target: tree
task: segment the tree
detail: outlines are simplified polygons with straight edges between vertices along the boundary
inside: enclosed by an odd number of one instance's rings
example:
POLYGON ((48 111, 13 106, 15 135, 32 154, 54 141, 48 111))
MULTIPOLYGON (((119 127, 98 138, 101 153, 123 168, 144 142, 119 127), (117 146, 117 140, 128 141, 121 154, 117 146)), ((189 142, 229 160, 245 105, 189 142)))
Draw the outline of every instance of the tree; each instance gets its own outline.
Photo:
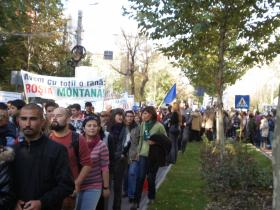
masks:
POLYGON ((115 71, 129 79, 130 83, 130 93, 131 95, 135 95, 135 71, 136 73, 138 67, 136 63, 136 56, 138 52, 140 43, 140 37, 138 36, 133 36, 126 34, 124 30, 122 30, 121 33, 122 36, 125 44, 126 56, 125 63, 125 67, 120 69, 121 68, 119 68, 112 66, 115 71))
POLYGON ((137 36, 132 35, 128 35, 123 29, 122 32, 122 36, 124 43, 124 49, 125 53, 123 53, 123 61, 121 67, 112 66, 113 69, 124 77, 129 81, 125 81, 127 85, 127 90, 130 94, 135 96, 136 100, 144 101, 145 97, 145 87, 149 79, 149 75, 150 65, 154 62, 157 57, 157 52, 154 51, 148 43, 148 39, 140 34, 135 35, 137 36))
POLYGON ((277 7, 277 0, 266 1, 250 0, 219 0, 215 1, 177 0, 128 0, 132 3, 124 9, 124 14, 129 15, 137 20, 139 27, 153 39, 166 39, 170 42, 160 47, 162 51, 165 55, 176 58, 175 64, 182 68, 194 86, 202 86, 211 95, 215 94, 218 100, 217 103, 217 142, 220 143, 222 151, 224 148, 224 142, 222 100, 223 92, 226 86, 230 84, 234 84, 237 79, 241 77, 247 69, 258 63, 270 62, 280 51, 280 37, 277 31, 280 25, 280 13, 277 7))
POLYGON ((5 80, 1 80, 0 85, 5 86, 9 81, 10 71, 23 69, 40 73, 52 75, 64 75, 67 70, 66 63, 69 56, 69 45, 66 43, 63 44, 63 35, 62 31, 66 21, 63 17, 63 5, 60 0, 37 1, 17 0, 13 1, 3 0, 0 4, 0 57, 1 78, 5 78, 5 80))

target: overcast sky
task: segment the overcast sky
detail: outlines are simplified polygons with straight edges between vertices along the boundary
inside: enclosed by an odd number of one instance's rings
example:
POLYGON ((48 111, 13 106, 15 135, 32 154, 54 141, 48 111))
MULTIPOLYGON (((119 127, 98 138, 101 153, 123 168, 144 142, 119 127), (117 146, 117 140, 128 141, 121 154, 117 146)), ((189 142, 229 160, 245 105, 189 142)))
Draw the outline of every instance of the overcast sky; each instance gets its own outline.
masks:
POLYGON ((120 29, 123 28, 127 31, 135 31, 136 25, 134 21, 130 20, 129 21, 127 17, 123 17, 121 7, 128 1, 124 0, 69 0, 65 3, 66 7, 65 15, 67 16, 71 15, 73 21, 72 22, 74 29, 76 29, 77 23, 78 10, 82 10, 83 14, 83 27, 84 31, 82 34, 82 45, 89 51, 95 53, 101 53, 105 50, 113 50, 115 44, 117 39, 116 35, 120 33, 120 29))

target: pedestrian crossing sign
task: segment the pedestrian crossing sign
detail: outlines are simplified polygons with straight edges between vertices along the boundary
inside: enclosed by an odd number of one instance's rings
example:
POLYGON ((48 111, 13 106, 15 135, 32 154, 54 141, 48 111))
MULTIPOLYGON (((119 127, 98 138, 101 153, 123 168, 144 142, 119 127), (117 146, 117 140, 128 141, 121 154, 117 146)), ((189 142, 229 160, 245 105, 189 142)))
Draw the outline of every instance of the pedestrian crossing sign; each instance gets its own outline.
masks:
POLYGON ((250 96, 248 95, 235 95, 235 108, 244 109, 249 109, 250 105, 250 96))

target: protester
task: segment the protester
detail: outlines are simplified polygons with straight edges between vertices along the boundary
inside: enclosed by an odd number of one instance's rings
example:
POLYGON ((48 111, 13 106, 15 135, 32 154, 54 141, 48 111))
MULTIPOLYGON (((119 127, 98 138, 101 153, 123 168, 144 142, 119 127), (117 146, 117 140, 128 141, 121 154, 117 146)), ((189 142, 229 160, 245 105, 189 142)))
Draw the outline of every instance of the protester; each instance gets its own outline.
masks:
POLYGON ((124 115, 124 111, 121 109, 112 110, 112 114, 110 122, 111 123, 108 127, 108 131, 111 133, 108 140, 108 144, 110 156, 110 171, 113 183, 114 193, 113 206, 113 210, 121 210, 122 188, 123 182, 123 178, 127 165, 127 154, 129 149, 130 143, 128 137, 127 139, 127 134, 124 122, 123 121, 124 115))
POLYGON ((15 158, 13 166, 14 172, 16 195, 17 201, 16 206, 16 210, 61 210, 62 202, 65 197, 73 192, 74 184, 71 174, 66 149, 61 145, 49 139, 49 138, 42 134, 42 129, 45 123, 43 116, 43 111, 41 107, 35 104, 27 104, 21 110, 19 116, 19 122, 20 128, 24 135, 24 141, 16 145, 15 146, 15 158))
POLYGON ((90 172, 87 176, 82 183, 80 188, 80 192, 77 198, 76 209, 74 210, 88 210, 88 209, 92 210, 96 209, 97 204, 102 192, 104 197, 108 197, 110 193, 109 186, 109 153, 106 144, 100 139, 103 134, 101 127, 100 119, 96 116, 91 116, 84 119, 83 126, 84 134, 91 153, 90 155, 92 160, 92 168, 90 172))
POLYGON ((247 128, 248 121, 247 117, 247 113, 244 111, 240 113, 240 132, 239 137, 241 141, 242 139, 246 138, 247 134, 246 131, 247 131, 246 127, 247 128))
POLYGON ((141 119, 141 113, 139 112, 137 113, 135 113, 135 115, 134 120, 137 125, 140 125, 142 120, 141 119))
POLYGON ((102 111, 100 114, 101 124, 103 131, 107 131, 108 129, 108 125, 110 117, 110 113, 109 113, 106 111, 102 111))
POLYGON ((58 104, 57 104, 53 101, 50 101, 46 102, 44 106, 45 110, 46 121, 46 125, 44 126, 43 131, 45 135, 49 136, 51 132, 50 127, 50 123, 51 119, 54 109, 55 109, 59 107, 58 104))
POLYGON ((214 139, 214 135, 215 113, 213 109, 214 108, 207 107, 205 113, 204 111, 203 122, 206 136, 209 141, 213 141, 214 139))
POLYGON ((11 167, 11 162, 14 158, 14 154, 12 148, 5 147, 4 148, 3 143, 0 138, 0 209, 3 210, 14 210, 16 200, 15 199, 14 189, 13 182, 11 167))
POLYGON ((261 138, 262 136, 261 141, 260 147, 262 148, 266 148, 266 147, 268 143, 269 127, 268 121, 267 117, 268 119, 268 115, 269 114, 265 113, 262 118, 261 121, 260 126, 261 138))
POLYGON ((247 130, 248 134, 249 142, 253 144, 255 143, 256 131, 257 127, 253 113, 250 113, 249 115, 248 126, 247 130))
POLYGON ((45 107, 44 105, 46 116, 46 118, 49 122, 50 121, 52 114, 55 109, 59 107, 58 104, 57 104, 53 101, 48 101, 47 103, 46 101, 45 107))
POLYGON ((201 140, 200 132, 201 128, 202 121, 202 117, 198 109, 197 109, 190 115, 192 116, 191 129, 191 136, 192 140, 199 141, 201 140))
POLYGON ((18 99, 11 101, 10 110, 9 108, 10 122, 14 123, 18 128, 17 116, 19 115, 19 113, 20 109, 27 104, 22 100, 18 99))
POLYGON ((70 122, 73 127, 74 127, 76 132, 78 133, 82 133, 82 125, 84 118, 84 116, 82 112, 81 111, 81 106, 78 104, 76 103, 70 106, 71 112, 71 119, 70 117, 71 121, 70 122))
POLYGON ((94 112, 94 108, 91 102, 86 102, 85 105, 85 111, 83 113, 85 118, 86 117, 87 117, 95 115, 94 112))
POLYGON ((268 143, 268 148, 271 149, 272 147, 272 143, 274 134, 275 122, 272 116, 272 114, 268 114, 268 122, 269 128, 268 143))
POLYGON ((15 144, 17 139, 17 132, 16 127, 13 123, 9 122, 8 110, 8 106, 4 103, 1 103, 0 101, 0 141, 1 141, 3 146, 11 146, 15 144))
POLYGON ((192 111, 188 104, 186 103, 185 102, 185 106, 183 118, 183 129, 182 134, 181 149, 182 153, 184 153, 186 149, 187 142, 190 141, 191 133, 192 117, 192 111))
MULTIPOLYGON (((52 133, 50 134, 50 138, 59 143, 63 145, 67 148, 68 156, 72 174, 74 178, 75 182, 75 193, 80 193, 80 186, 83 181, 90 171, 91 169, 92 163, 88 146, 83 136, 74 132, 69 129, 70 118, 70 114, 69 110, 61 107, 55 109, 51 118, 51 125, 52 133)), ((65 205, 73 200, 74 203, 74 199, 73 196, 69 196, 65 201, 65 205)))
POLYGON ((157 114, 155 108, 151 106, 148 106, 143 109, 142 117, 143 121, 140 128, 140 138, 138 148, 138 152, 139 158, 138 162, 139 172, 139 178, 137 179, 136 194, 136 203, 138 207, 141 199, 144 182, 147 174, 148 180, 148 194, 149 202, 152 203, 155 198, 155 181, 157 170, 157 168, 150 168, 149 165, 148 157, 150 145, 152 142, 149 141, 151 136, 155 134, 162 134, 167 136, 164 126, 159 122, 157 122, 157 114))
POLYGON ((135 203, 136 193, 136 182, 138 175, 138 167, 137 162, 138 156, 137 149, 139 141, 140 135, 140 127, 134 120, 135 115, 133 111, 129 110, 125 112, 125 118, 126 132, 128 136, 130 143, 130 147, 128 153, 128 164, 126 176, 124 178, 124 191, 125 195, 129 198, 129 202, 131 203, 135 203))
POLYGON ((180 133, 181 125, 180 127, 179 115, 177 111, 172 111, 171 114, 169 126, 168 131, 168 135, 172 143, 171 152, 170 150, 169 159, 169 163, 174 164, 176 163, 178 151, 178 138, 180 133))

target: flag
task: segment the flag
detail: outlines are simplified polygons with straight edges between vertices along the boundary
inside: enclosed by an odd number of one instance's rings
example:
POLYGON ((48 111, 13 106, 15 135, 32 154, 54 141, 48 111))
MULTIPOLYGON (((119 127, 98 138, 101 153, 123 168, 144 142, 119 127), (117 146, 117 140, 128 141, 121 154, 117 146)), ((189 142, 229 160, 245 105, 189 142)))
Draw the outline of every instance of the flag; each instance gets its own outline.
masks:
POLYGON ((168 92, 165 97, 163 102, 165 103, 163 104, 171 104, 172 102, 176 97, 176 82, 168 92))

